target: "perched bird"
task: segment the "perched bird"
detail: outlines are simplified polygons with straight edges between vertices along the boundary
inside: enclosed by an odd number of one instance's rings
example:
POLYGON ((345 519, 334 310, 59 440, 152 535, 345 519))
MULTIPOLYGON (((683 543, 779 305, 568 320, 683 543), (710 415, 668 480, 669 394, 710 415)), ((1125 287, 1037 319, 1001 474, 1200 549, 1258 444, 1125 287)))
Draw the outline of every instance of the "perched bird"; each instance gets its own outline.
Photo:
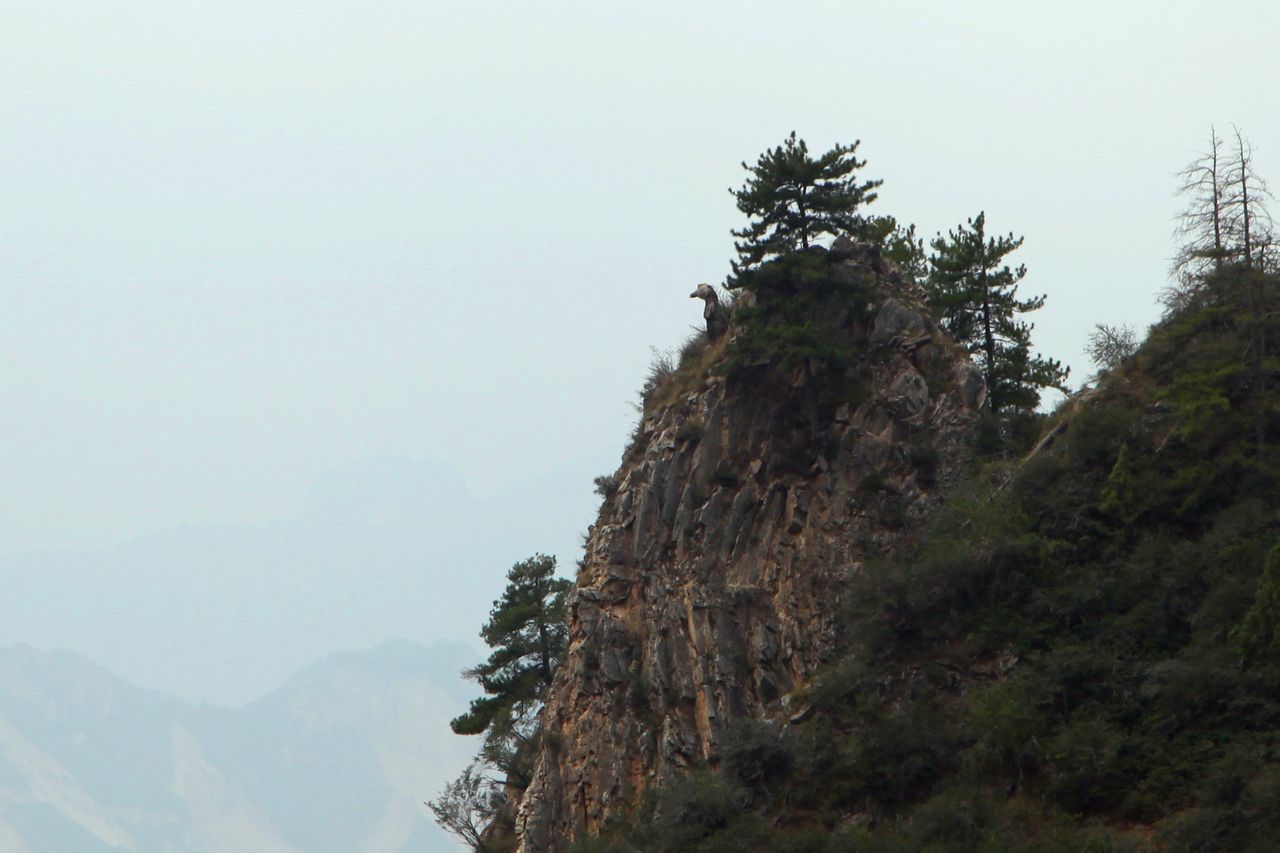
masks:
POLYGON ((720 303, 717 293, 711 286, 705 283, 700 283, 689 298, 702 298, 705 304, 703 314, 706 324, 707 335, 712 340, 716 340, 728 331, 729 323, 729 310, 720 303))

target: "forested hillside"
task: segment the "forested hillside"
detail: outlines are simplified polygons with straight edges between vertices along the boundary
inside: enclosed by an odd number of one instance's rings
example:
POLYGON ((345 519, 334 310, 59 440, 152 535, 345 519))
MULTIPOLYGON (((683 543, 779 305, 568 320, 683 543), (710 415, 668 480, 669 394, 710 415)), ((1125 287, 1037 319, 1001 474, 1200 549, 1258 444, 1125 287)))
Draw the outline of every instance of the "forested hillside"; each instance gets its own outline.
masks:
POLYGON ((852 585, 843 619, 847 649, 772 719, 738 721, 729 727, 717 759, 661 791, 642 818, 596 849, 742 849, 815 850, 1113 849, 1270 850, 1280 827, 1280 471, 1269 438, 1276 424, 1275 393, 1258 383, 1249 358, 1254 339, 1280 334, 1280 323, 1241 309, 1251 284, 1275 288, 1276 280, 1234 267, 1207 279, 1195 302, 1162 322, 1138 351, 1045 421, 1046 442, 1027 458, 984 457, 904 555, 870 562, 852 585))
POLYGON ((856 142, 813 159, 796 135, 761 156, 736 199, 750 218, 729 280, 729 327, 716 326, 720 297, 703 287, 709 340, 693 340, 677 362, 659 363, 645 388, 642 419, 617 475, 601 479, 604 504, 567 606, 569 637, 522 708, 548 703, 520 744, 502 796, 471 805, 490 827, 476 848, 611 850, 1272 850, 1280 828, 1280 466, 1280 370, 1267 345, 1280 337, 1280 281, 1264 187, 1239 133, 1182 172, 1188 205, 1163 316, 1141 343, 1129 328, 1098 325, 1090 341, 1098 372, 1047 415, 1038 408, 1044 389, 1066 389, 1067 368, 1033 350, 1027 314, 1044 308, 1045 297, 1018 294, 1026 269, 1006 261, 1023 239, 988 234, 985 211, 929 245, 892 217, 862 214, 881 182, 857 180, 856 142))

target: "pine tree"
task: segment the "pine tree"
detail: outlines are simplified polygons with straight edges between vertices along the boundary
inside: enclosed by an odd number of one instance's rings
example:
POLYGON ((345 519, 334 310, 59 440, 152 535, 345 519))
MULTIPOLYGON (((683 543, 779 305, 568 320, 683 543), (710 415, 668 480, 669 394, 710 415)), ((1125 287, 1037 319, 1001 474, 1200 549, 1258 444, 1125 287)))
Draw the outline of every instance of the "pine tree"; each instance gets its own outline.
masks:
POLYGON ((488 620, 480 634, 488 646, 494 650, 486 662, 466 672, 466 676, 478 682, 487 695, 472 701, 468 712, 451 721, 451 726, 457 734, 478 734, 509 717, 522 705, 536 703, 544 689, 550 685, 555 668, 567 644, 567 628, 564 623, 565 596, 571 585, 570 581, 554 577, 556 558, 538 554, 513 566, 507 576, 509 582, 501 598, 495 601, 488 620))
POLYGON ((483 839, 494 827, 509 833, 512 817, 502 789, 524 789, 531 776, 533 755, 539 736, 537 712, 566 648, 565 599, 572 582, 555 577, 556 558, 539 554, 513 565, 507 575, 508 583, 501 598, 496 600, 480 635, 493 651, 487 661, 463 673, 480 684, 486 695, 471 701, 469 710, 449 723, 454 732, 461 735, 486 734, 476 762, 428 804, 442 827, 478 850, 489 849, 483 839), (497 778, 486 775, 486 770, 497 771, 497 778))
POLYGON ((861 205, 874 201, 880 181, 858 181, 854 174, 866 164, 854 155, 859 144, 837 145, 816 159, 809 156, 807 144, 793 133, 782 144, 761 154, 754 166, 742 165, 750 174, 743 188, 732 192, 741 211, 752 218, 745 229, 733 231, 739 256, 733 264, 727 287, 749 294, 736 309, 735 320, 739 333, 727 363, 730 373, 750 365, 769 364, 785 371, 804 370, 810 418, 817 423, 812 379, 816 368, 843 365, 849 358, 848 342, 839 329, 841 318, 862 306, 863 281, 836 266, 815 241, 824 235, 874 236, 872 225, 858 212, 861 205))
POLYGON ((981 353, 992 411, 1014 410, 1033 411, 1039 403, 1040 390, 1047 387, 1061 388, 1069 372, 1058 361, 1031 354, 1031 325, 1019 318, 1044 306, 1044 295, 1021 300, 1017 296, 1018 284, 1026 274, 1025 266, 1011 268, 1003 259, 1022 245, 1023 237, 987 238, 985 230, 985 213, 980 213, 966 225, 933 240, 929 282, 931 301, 944 327, 956 340, 974 353, 981 353))
POLYGON ((1274 660, 1280 659, 1280 545, 1276 545, 1269 553, 1253 604, 1236 632, 1236 638, 1248 659, 1253 660, 1267 659, 1274 660))
POLYGON ((875 241, 881 248, 882 256, 895 264, 907 280, 923 288, 927 283, 929 268, 928 256, 923 239, 918 236, 915 224, 901 225, 894 216, 881 216, 871 220, 875 228, 875 241))
POLYGON ((808 249, 821 236, 843 234, 860 237, 866 228, 866 220, 857 212, 860 206, 874 201, 878 195, 873 191, 883 183, 878 180, 857 181, 855 173, 867 163, 856 158, 859 140, 848 146, 839 144, 816 159, 810 157, 806 143, 793 131, 784 143, 761 154, 754 166, 742 165, 750 174, 745 185, 737 190, 731 189, 739 210, 752 219, 746 228, 731 232, 741 242, 734 242, 740 258, 732 265, 736 278, 769 259, 808 249))

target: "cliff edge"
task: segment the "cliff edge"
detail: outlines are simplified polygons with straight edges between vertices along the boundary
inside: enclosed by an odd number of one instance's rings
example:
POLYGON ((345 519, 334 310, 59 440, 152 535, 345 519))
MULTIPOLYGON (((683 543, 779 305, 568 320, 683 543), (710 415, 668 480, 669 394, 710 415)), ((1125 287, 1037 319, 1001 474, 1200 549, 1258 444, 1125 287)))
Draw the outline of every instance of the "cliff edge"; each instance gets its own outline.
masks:
POLYGON ((584 834, 592 834, 679 768, 716 758, 718 735, 732 718, 802 714, 788 695, 807 680, 835 647, 846 582, 872 556, 890 554, 957 476, 987 392, 979 371, 933 322, 920 294, 871 248, 848 247, 827 259, 837 274, 859 278, 869 296, 864 310, 833 318, 855 355, 847 367, 820 377, 758 365, 719 375, 734 332, 701 355, 701 364, 685 366, 652 393, 634 442, 608 486, 569 604, 570 647, 548 696, 534 778, 519 800, 516 827, 523 851, 559 850, 584 834))

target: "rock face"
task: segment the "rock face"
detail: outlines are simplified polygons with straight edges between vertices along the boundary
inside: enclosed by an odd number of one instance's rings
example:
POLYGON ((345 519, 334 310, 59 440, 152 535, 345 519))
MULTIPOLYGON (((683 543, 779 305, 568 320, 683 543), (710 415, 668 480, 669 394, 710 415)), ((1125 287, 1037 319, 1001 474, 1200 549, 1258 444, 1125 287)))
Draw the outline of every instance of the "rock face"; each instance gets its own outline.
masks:
MULTIPOLYGON (((644 417, 641 436, 625 458, 590 536, 569 609, 570 648, 551 689, 543 720, 546 734, 533 779, 517 808, 521 851, 563 850, 576 837, 597 832, 608 819, 679 768, 716 757, 718 739, 729 719, 783 713, 790 692, 805 682, 835 646, 846 579, 860 570, 865 554, 893 549, 913 522, 926 514, 958 469, 973 424, 986 399, 980 376, 890 271, 863 321, 850 321, 848 334, 864 354, 841 379, 822 388, 819 423, 806 414, 815 408, 800 380, 757 373, 729 380, 711 376, 644 417)), ((840 261, 856 272, 859 261, 840 261)))

